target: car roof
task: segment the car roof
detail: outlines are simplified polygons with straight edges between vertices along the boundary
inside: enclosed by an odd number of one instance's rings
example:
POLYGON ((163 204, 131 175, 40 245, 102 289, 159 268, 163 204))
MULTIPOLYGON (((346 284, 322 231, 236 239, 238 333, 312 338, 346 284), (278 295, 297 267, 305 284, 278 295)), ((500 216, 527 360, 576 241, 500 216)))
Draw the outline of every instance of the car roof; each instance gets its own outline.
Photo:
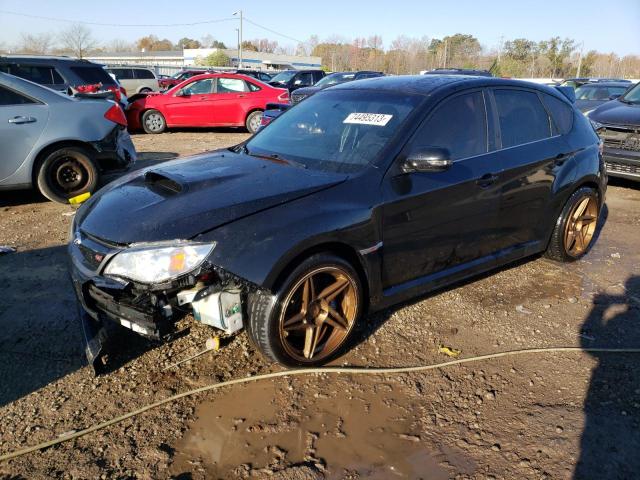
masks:
POLYGON ((567 100, 559 91, 554 88, 530 82, 519 80, 480 76, 462 75, 446 75, 416 75, 384 76, 344 83, 331 87, 331 90, 341 89, 366 90, 381 90, 400 93, 410 93, 428 95, 435 90, 449 86, 468 87, 466 88, 493 86, 508 86, 539 90, 567 100))
POLYGON ((17 55, 10 54, 6 55, 0 55, 0 63, 6 62, 37 63, 46 63, 50 64, 55 63, 76 63, 80 64, 101 66, 102 65, 88 60, 64 56, 42 55, 17 55))
POLYGON ((628 88, 630 86, 629 82, 619 81, 598 81, 596 82, 590 82, 582 85, 578 88, 587 87, 605 87, 612 86, 628 88))
POLYGON ((195 75, 188 79, 190 82, 196 80, 211 78, 225 77, 236 78, 246 80, 256 81, 257 79, 253 77, 246 75, 237 73, 217 72, 206 72, 201 74, 195 75))

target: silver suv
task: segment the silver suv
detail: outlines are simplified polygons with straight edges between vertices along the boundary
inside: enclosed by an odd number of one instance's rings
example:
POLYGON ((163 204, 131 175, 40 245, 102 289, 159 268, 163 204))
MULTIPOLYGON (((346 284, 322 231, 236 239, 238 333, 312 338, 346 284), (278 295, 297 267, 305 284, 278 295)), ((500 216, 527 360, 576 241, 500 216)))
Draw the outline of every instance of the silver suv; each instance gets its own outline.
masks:
POLYGON ((115 76, 117 80, 126 90, 129 96, 139 93, 146 93, 160 90, 158 81, 154 73, 151 69, 142 67, 126 67, 107 67, 106 70, 115 76))
POLYGON ((91 193, 97 188, 99 176, 102 172, 126 169, 136 159, 136 152, 126 128, 127 123, 125 115, 120 106, 114 102, 98 96, 91 98, 71 97, 29 81, 0 72, 0 177, 0 190, 6 190, 36 187, 43 195, 54 201, 66 203, 69 199, 85 193, 91 193))

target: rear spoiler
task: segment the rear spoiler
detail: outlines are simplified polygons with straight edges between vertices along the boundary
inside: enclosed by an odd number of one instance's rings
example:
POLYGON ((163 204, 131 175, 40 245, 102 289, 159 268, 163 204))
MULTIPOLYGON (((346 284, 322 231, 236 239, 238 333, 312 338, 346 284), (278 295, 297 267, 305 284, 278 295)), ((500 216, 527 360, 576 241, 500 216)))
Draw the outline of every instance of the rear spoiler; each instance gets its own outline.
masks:
POLYGON ((555 88, 567 98, 572 104, 576 102, 575 89, 574 91, 573 87, 567 86, 556 86, 553 88, 555 88))

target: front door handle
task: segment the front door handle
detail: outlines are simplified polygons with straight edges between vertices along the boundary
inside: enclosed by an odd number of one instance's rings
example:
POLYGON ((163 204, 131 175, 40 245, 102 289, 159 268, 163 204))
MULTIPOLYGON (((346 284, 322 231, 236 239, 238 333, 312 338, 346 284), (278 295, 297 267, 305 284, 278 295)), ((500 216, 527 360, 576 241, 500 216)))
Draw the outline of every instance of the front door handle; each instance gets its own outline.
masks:
POLYGON ((33 123, 37 121, 37 119, 33 117, 17 116, 15 117, 8 119, 8 123, 14 124, 18 124, 33 123))
POLYGON ((476 184, 480 186, 482 188, 487 188, 498 180, 498 175, 488 173, 480 177, 477 181, 476 179, 476 184))
POLYGON ((244 94, 241 94, 237 95, 237 98, 244 98, 247 96, 244 94))

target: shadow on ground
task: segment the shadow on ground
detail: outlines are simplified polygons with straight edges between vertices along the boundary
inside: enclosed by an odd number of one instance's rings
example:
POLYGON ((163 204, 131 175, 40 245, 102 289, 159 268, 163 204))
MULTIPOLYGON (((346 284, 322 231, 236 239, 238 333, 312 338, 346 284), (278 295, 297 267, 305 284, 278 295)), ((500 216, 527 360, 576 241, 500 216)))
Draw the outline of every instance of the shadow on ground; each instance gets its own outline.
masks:
MULTIPOLYGON (((589 389, 584 403, 585 425, 580 444, 580 455, 575 472, 574 479, 637 478, 640 471, 640 371, 637 366, 637 354, 604 353, 591 353, 599 361, 592 373, 589 389)), ((582 328, 583 347, 640 348, 640 276, 635 275, 628 278, 620 294, 598 294, 594 299, 594 304, 582 328), (584 341, 588 336, 595 339, 584 341)))
MULTIPOLYGON (((41 388, 52 382, 86 366, 80 327, 73 290, 67 271, 66 246, 53 247, 0 255, 0 277, 2 281, 0 292, 0 390, 0 406, 7 404, 41 388)), ((111 368, 115 370, 154 346, 119 327, 116 340, 124 347, 111 360, 111 368)))

